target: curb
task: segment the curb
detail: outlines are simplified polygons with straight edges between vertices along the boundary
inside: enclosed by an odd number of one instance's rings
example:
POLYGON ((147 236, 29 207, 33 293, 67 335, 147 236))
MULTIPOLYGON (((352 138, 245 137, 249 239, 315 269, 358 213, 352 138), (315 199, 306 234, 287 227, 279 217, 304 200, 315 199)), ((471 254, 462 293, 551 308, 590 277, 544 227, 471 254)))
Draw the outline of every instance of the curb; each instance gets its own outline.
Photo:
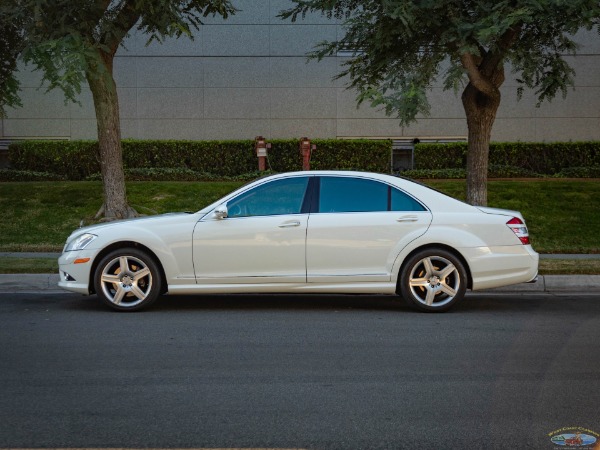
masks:
POLYGON ((539 275, 536 283, 525 283, 497 288, 488 289, 476 292, 485 292, 536 293, 584 292, 589 294, 590 290, 600 289, 600 275, 547 275, 543 276, 539 275))
POLYGON ((55 291, 66 292, 57 286, 60 279, 59 274, 0 274, 0 292, 42 291, 55 291))
MULTIPOLYGON (((526 283, 497 288, 475 291, 479 293, 483 292, 496 293, 549 293, 572 292, 581 292, 588 293, 595 290, 600 290, 600 275, 548 275, 544 276, 539 276, 536 283, 526 283)), ((0 292, 18 292, 35 291, 48 292, 52 291, 63 292, 67 292, 56 286, 60 278, 58 274, 0 274, 0 292)))

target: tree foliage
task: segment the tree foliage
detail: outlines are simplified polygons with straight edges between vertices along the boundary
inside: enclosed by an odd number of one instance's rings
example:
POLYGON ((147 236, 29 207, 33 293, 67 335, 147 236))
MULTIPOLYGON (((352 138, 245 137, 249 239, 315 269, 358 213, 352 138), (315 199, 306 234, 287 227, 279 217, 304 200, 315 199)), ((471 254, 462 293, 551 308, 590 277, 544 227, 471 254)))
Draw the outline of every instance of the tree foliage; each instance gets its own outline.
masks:
POLYGON ((18 57, 23 48, 24 44, 23 36, 20 27, 8 20, 3 11, 3 5, 0 3, 0 119, 6 116, 5 106, 15 107, 22 106, 18 95, 19 87, 19 83, 15 76, 17 65, 18 57))
POLYGON ((295 21, 308 13, 319 12, 342 21, 346 34, 338 41, 321 43, 310 56, 319 59, 336 54, 339 50, 354 52, 338 77, 349 77, 349 87, 358 90, 357 101, 383 107, 388 115, 396 115, 403 126, 415 121, 419 115, 429 116, 428 90, 435 81, 442 80, 446 89, 463 90, 462 99, 467 117, 472 168, 468 166, 469 176, 479 178, 471 185, 471 203, 485 204, 485 175, 487 167, 487 149, 497 108, 500 103, 500 88, 505 78, 505 68, 509 65, 518 75, 519 97, 525 88, 533 89, 539 102, 552 99, 559 93, 564 96, 574 80, 574 72, 563 57, 576 53, 577 46, 572 37, 582 28, 590 29, 599 24, 600 6, 597 0, 420 0, 293 0, 296 6, 280 15, 295 21))
POLYGON ((567 2, 560 0, 492 1, 433 0, 416 2, 407 0, 337 0, 294 0, 296 7, 281 16, 295 19, 309 12, 320 11, 331 17, 344 20, 346 35, 338 41, 322 43, 312 56, 319 58, 334 55, 341 49, 355 51, 354 57, 347 62, 339 77, 350 76, 351 86, 359 91, 359 101, 367 100, 376 105, 384 105, 390 114, 395 113, 404 125, 413 122, 418 114, 428 114, 427 88, 441 77, 446 88, 460 89, 467 76, 485 91, 485 81, 472 64, 487 58, 496 65, 508 62, 521 76, 518 81, 525 87, 534 89, 540 101, 554 98, 558 92, 566 94, 568 86, 572 86, 574 73, 562 56, 574 53, 578 49, 572 37, 582 27, 589 28, 599 23, 600 6, 597 0, 576 0, 567 2))
POLYGON ((218 15, 225 18, 236 11, 229 0, 77 0, 2 0, 0 23, 9 25, 8 39, 16 39, 18 47, 3 46, 15 50, 8 52, 7 77, 0 78, 1 104, 18 105, 17 91, 18 87, 13 76, 15 59, 18 55, 24 62, 40 70, 43 76, 43 83, 48 90, 57 88, 63 91, 67 100, 77 101, 77 97, 86 81, 93 95, 98 130, 99 154, 104 190, 104 204, 99 214, 109 219, 129 217, 137 213, 127 205, 123 170, 119 110, 116 84, 113 75, 113 63, 116 52, 130 32, 135 29, 148 36, 148 43, 154 40, 161 42, 167 37, 192 36, 192 31, 200 26, 204 17, 218 15))
POLYGON ((75 3, 71 0, 3 0, 3 22, 19 24, 24 42, 19 51, 22 60, 41 71, 46 89, 60 88, 68 99, 75 101, 86 81, 86 76, 92 74, 96 77, 108 76, 106 63, 109 56, 113 56, 133 29, 147 35, 147 42, 157 41, 162 42, 168 37, 180 38, 183 34, 193 39, 193 31, 201 25, 204 17, 218 15, 226 17, 236 11, 229 0, 79 0, 75 3))

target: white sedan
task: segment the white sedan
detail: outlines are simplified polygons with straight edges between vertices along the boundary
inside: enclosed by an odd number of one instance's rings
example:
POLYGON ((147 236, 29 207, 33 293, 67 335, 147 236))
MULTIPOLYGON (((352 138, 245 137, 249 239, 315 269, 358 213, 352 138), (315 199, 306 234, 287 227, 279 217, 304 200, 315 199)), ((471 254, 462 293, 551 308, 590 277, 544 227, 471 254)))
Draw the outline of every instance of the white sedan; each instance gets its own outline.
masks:
POLYGON ((311 171, 280 174, 256 180, 195 213, 176 213, 102 224, 78 229, 69 237, 59 260, 61 288, 87 295, 95 293, 109 306, 120 311, 138 310, 151 304, 162 294, 265 293, 338 293, 399 294, 416 308, 425 311, 446 311, 463 298, 467 289, 477 290, 533 281, 537 278, 538 255, 531 247, 527 228, 520 212, 471 206, 427 187, 405 179, 381 174, 338 171, 311 171))

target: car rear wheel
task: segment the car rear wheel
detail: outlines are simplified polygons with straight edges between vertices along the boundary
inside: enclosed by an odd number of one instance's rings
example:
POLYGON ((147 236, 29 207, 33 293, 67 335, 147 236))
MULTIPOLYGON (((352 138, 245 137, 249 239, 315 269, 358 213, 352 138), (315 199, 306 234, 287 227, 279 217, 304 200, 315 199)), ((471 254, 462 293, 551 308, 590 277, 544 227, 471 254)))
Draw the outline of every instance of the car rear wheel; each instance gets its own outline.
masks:
POLYGON ((153 258, 146 253, 134 248, 123 248, 111 252, 102 259, 96 269, 94 279, 94 284, 97 295, 110 307, 119 311, 135 311, 146 307, 156 300, 161 291, 161 279, 159 269, 153 258))
POLYGON ((431 248, 419 252, 411 256, 404 265, 400 277, 400 293, 407 302, 421 311, 432 312, 440 312, 447 311, 464 297, 468 281, 466 270, 461 260, 448 250, 431 248))

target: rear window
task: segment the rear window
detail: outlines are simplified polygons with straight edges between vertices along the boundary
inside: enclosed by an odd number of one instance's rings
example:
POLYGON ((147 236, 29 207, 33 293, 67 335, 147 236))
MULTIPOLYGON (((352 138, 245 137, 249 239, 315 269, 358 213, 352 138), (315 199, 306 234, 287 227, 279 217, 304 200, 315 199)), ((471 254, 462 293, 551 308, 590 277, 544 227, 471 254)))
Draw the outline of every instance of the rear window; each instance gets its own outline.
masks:
POLYGON ((358 178, 342 177, 321 177, 319 195, 319 213, 348 212, 367 212, 390 211, 424 211, 425 209, 421 204, 405 193, 384 183, 378 181, 358 178))

